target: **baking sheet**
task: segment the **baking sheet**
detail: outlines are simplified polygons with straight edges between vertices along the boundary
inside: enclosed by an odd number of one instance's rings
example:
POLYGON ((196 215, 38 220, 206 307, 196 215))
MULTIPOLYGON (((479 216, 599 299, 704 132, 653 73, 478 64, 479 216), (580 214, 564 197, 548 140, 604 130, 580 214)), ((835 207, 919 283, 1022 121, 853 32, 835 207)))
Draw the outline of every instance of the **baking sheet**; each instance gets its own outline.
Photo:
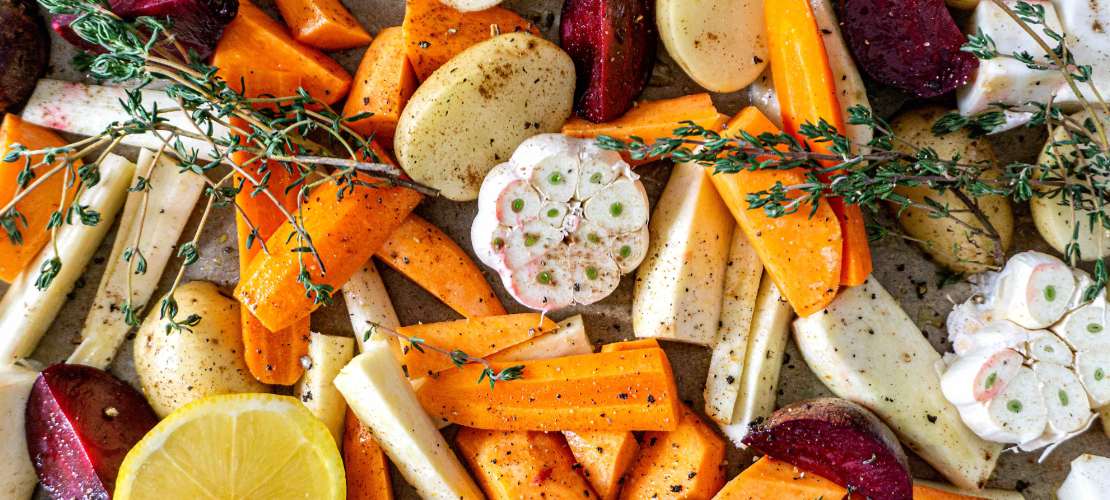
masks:
MULTIPOLYGON (((950 352, 944 321, 953 304, 965 300, 972 291, 965 282, 938 289, 940 268, 928 261, 917 249, 893 238, 872 244, 875 276, 900 303, 939 352, 950 352)), ((1060 446, 1044 463, 1037 463, 1039 453, 1003 453, 989 487, 1023 490, 1028 500, 1049 500, 1068 472, 1070 461, 1086 452, 1110 457, 1110 442, 1096 423, 1090 431, 1060 446)), ((116 231, 113 227, 32 358, 43 365, 64 361, 71 353, 102 274, 116 231)), ((233 287, 238 279, 234 216, 231 207, 215 209, 200 240, 201 260, 186 270, 185 281, 204 279, 233 287)), ((572 307, 553 314, 554 320, 582 313, 589 336, 597 344, 634 338, 630 318, 633 276, 627 275, 613 295, 590 307, 572 307)), ((389 268, 378 265, 402 324, 451 320, 460 317, 422 289, 389 268)), ((670 342, 661 343, 671 360, 682 398, 701 414, 704 404, 702 395, 710 358, 710 349, 670 342)), ((415 211, 444 231, 470 252, 470 224, 477 211, 476 202, 458 203, 443 199, 427 199, 415 211)), ((804 399, 831 395, 806 366, 791 339, 782 371, 778 401, 780 406, 804 399)), ((660 44, 658 62, 650 85, 641 98, 655 100, 705 91, 689 79, 660 44)), ((405 9, 403 0, 343 0, 370 34, 401 23, 405 9)), ((541 28, 547 39, 558 42, 558 22, 561 0, 508 0, 502 5, 522 14, 541 28)), ((1045 139, 1046 133, 1021 129, 991 140, 1001 161, 1033 158, 1045 139)), ((354 335, 340 294, 336 294, 336 303, 312 315, 313 330, 333 335, 354 335)), ((1016 228, 1011 253, 1032 249, 1053 252, 1036 232, 1026 205, 1015 206, 1016 228)), ((74 50, 53 33, 50 78, 93 83, 71 67, 74 50)), ((653 206, 665 186, 671 166, 667 161, 638 167, 653 206)), ((887 117, 906 103, 906 96, 875 86, 871 98, 877 114, 887 117)), ((109 371, 138 387, 134 366, 132 342, 126 342, 109 371)), ((713 95, 714 102, 723 113, 734 114, 748 104, 747 91, 713 95)), ((727 459, 729 479, 755 460, 755 453, 737 449, 730 444, 727 459)), ((495 273, 481 266, 509 312, 527 312, 507 295, 495 273)), ((943 477, 908 450, 914 477, 944 481, 943 477)), ((359 48, 331 55, 353 74, 366 48, 359 48)), ((393 482, 398 500, 415 500, 419 498, 394 467, 393 482)), ((200 203, 182 236, 182 243, 192 237, 204 206, 200 203)), ((165 295, 173 281, 173 272, 166 273, 155 296, 165 295)), ((254 2, 277 19, 281 17, 271 0, 254 2)), ((887 211, 871 215, 889 226, 893 221, 887 211)), ((134 149, 125 148, 120 151, 133 160, 137 154, 134 149)), ((173 259, 167 270, 176 270, 181 259, 173 259)), ((50 499, 40 488, 35 500, 50 499)), ((450 439, 455 430, 445 430, 450 439)))

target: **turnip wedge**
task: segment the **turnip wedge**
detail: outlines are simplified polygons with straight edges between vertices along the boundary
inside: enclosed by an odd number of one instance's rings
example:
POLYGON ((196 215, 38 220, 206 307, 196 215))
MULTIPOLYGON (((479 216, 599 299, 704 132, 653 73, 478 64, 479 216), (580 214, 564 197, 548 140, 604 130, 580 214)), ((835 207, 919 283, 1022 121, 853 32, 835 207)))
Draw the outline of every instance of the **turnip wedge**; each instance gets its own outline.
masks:
POLYGON ((615 290, 622 275, 633 271, 643 259, 648 243, 648 203, 646 192, 636 176, 618 154, 595 146, 592 140, 571 138, 558 134, 542 134, 524 141, 508 162, 496 166, 485 178, 479 194, 479 211, 472 228, 472 240, 476 254, 482 262, 498 271, 506 288, 517 301, 530 308, 547 311, 560 309, 576 303, 586 305, 599 301, 615 290))

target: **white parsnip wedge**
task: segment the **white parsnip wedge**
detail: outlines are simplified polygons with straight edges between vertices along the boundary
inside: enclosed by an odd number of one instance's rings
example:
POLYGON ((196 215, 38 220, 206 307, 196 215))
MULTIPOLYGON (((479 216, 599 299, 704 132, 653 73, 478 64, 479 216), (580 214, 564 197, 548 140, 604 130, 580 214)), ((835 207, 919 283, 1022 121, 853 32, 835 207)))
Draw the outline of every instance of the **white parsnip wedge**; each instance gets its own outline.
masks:
POLYGON ((400 322, 381 277, 373 261, 370 260, 341 288, 355 335, 361 350, 365 347, 366 342, 373 340, 386 340, 400 355, 400 349, 393 337, 383 332, 372 332, 368 339, 366 333, 374 330, 375 325, 394 330, 400 327, 400 322))
POLYGON ((57 229, 57 254, 54 245, 48 243, 29 265, 12 283, 0 303, 0 363, 7 364, 31 354, 65 302, 66 298, 112 225, 113 221, 123 205, 136 164, 110 153, 100 165, 101 180, 94 187, 83 190, 77 203, 100 214, 101 221, 94 226, 85 226, 74 217, 73 224, 65 224, 57 229), (41 290, 36 285, 44 265, 56 258, 62 262, 61 268, 49 286, 41 290))
POLYGON ((982 440, 963 422, 956 407, 945 399, 940 387, 940 377, 934 367, 941 357, 889 293, 872 276, 863 285, 844 289, 825 311, 794 322, 795 339, 808 365, 829 389, 838 396, 865 406, 890 425, 900 440, 957 486, 966 489, 981 489, 990 476, 1003 445, 982 440))
POLYGON ((745 360, 763 266, 758 256, 743 231, 735 230, 732 237, 732 242, 725 274, 724 292, 716 341, 712 356, 704 393, 706 415, 721 424, 731 424, 745 366, 745 360))
POLYGON ((1021 492, 997 489, 985 489, 977 491, 969 491, 960 489, 950 485, 933 481, 914 479, 914 483, 941 491, 978 498, 982 498, 990 500, 1025 500, 1021 492))
POLYGON ((794 315, 793 309, 781 295, 770 276, 764 273, 760 285, 751 322, 751 327, 743 365, 743 373, 738 382, 738 390, 729 425, 720 424, 723 433, 739 448, 747 448, 741 441, 748 434, 748 424, 755 420, 768 417, 775 411, 780 371, 790 330, 790 321, 794 315))
POLYGON ((420 404, 411 385, 403 372, 400 364, 387 345, 381 342, 369 342, 364 347, 364 352, 349 363, 335 379, 335 385, 363 424, 367 425, 390 459, 424 500, 484 500, 483 495, 420 404))
POLYGON ((131 303, 136 309, 136 315, 148 304, 169 260, 173 255, 176 244, 205 186, 205 178, 192 172, 178 173, 179 168, 165 155, 155 164, 155 153, 142 149, 131 186, 136 186, 139 176, 149 181, 149 195, 144 191, 129 192, 121 217, 119 228, 93 303, 80 334, 80 343, 67 362, 107 369, 131 327, 127 322, 122 308, 128 300, 128 278, 130 274, 131 303), (137 255, 129 262, 126 256, 128 249, 138 247, 137 255), (138 272, 140 261, 145 265, 145 272, 138 272), (143 199, 149 196, 145 209, 143 199))
POLYGON ((1110 459, 1085 453, 1072 461, 1070 471, 1065 481, 1056 492, 1056 499, 1061 500, 1100 500, 1105 498, 1106 492, 1110 490, 1110 459))
POLYGON ((651 337, 711 346, 716 340, 724 287, 724 274, 735 223, 729 210, 701 166, 693 163, 680 163, 675 165, 667 185, 656 206, 650 222, 650 242, 646 256, 638 271, 633 295, 632 314, 633 328, 637 337, 651 337))
POLYGON ((578 315, 559 322, 556 330, 550 333, 534 337, 522 343, 512 346, 485 358, 487 361, 508 362, 548 359, 588 354, 593 353, 593 347, 586 333, 582 316, 578 315))
POLYGON ((293 387, 293 394, 320 420, 327 426, 337 444, 342 446, 347 404, 343 396, 334 385, 334 380, 344 366, 350 362, 355 353, 355 342, 354 338, 325 335, 314 332, 310 336, 309 358, 308 365, 301 378, 293 387))
POLYGON ((0 368, 0 497, 12 500, 30 500, 38 483, 38 479, 27 446, 25 424, 25 407, 33 385, 38 376, 37 372, 15 364, 0 368))
POLYGON ((1027 329, 1039 329, 1046 328, 1055 323, 1065 314, 1076 287, 1076 281, 1069 267, 1058 259, 1046 254, 1031 251, 1018 254, 1009 260, 996 282, 996 292, 994 298, 995 320, 1008 320, 1027 329))

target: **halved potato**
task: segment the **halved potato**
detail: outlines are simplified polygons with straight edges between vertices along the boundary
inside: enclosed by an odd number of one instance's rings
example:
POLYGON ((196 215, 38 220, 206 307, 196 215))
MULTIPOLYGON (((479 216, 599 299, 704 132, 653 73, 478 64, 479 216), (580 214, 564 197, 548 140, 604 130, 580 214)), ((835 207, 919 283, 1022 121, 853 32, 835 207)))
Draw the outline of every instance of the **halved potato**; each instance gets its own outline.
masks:
POLYGON ((729 0, 709 2, 686 0, 658 0, 656 7, 656 19, 661 37, 668 52, 692 79, 710 91, 721 92, 732 92, 748 86, 760 75, 769 58, 761 0, 729 0))

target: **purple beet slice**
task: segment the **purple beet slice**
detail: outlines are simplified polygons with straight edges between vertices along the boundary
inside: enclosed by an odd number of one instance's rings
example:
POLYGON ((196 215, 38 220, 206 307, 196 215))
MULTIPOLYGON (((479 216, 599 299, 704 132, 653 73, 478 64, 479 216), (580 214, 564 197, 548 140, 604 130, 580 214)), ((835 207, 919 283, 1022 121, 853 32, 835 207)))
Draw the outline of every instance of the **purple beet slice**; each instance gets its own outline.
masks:
POLYGON ((843 32, 856 61, 865 72, 878 81, 912 93, 921 98, 932 98, 950 91, 968 82, 978 67, 978 61, 973 54, 959 50, 968 41, 954 21, 943 0, 842 0, 843 32))
POLYGON ((859 405, 842 399, 822 398, 795 403, 778 410, 767 421, 750 423, 749 434, 743 439, 743 443, 775 459, 784 461, 806 471, 814 473, 872 500, 911 500, 913 486, 906 456, 893 432, 876 415, 859 405))
POLYGON ((57 364, 44 370, 34 384, 26 409, 26 433, 29 453, 41 483, 51 497, 61 499, 110 500, 119 469, 127 453, 158 422, 158 418, 143 396, 129 385, 102 370, 81 365, 57 364))
MULTIPOLYGON (((201 59, 206 59, 214 49, 228 23, 232 21, 238 12, 239 0, 110 0, 111 10, 123 19, 130 21, 143 16, 161 19, 171 18, 173 24, 169 30, 183 46, 187 50, 195 50, 201 59)), ((69 26, 77 16, 71 15, 59 15, 53 17, 52 28, 71 44, 81 49, 95 53, 104 52, 101 48, 83 39, 69 26)))
POLYGON ((655 63, 658 31, 655 25, 654 0, 567 0, 563 5, 561 16, 561 46, 574 60, 577 75, 576 98, 576 112, 583 118, 595 123, 607 122, 618 118, 630 109, 649 81, 655 63))

